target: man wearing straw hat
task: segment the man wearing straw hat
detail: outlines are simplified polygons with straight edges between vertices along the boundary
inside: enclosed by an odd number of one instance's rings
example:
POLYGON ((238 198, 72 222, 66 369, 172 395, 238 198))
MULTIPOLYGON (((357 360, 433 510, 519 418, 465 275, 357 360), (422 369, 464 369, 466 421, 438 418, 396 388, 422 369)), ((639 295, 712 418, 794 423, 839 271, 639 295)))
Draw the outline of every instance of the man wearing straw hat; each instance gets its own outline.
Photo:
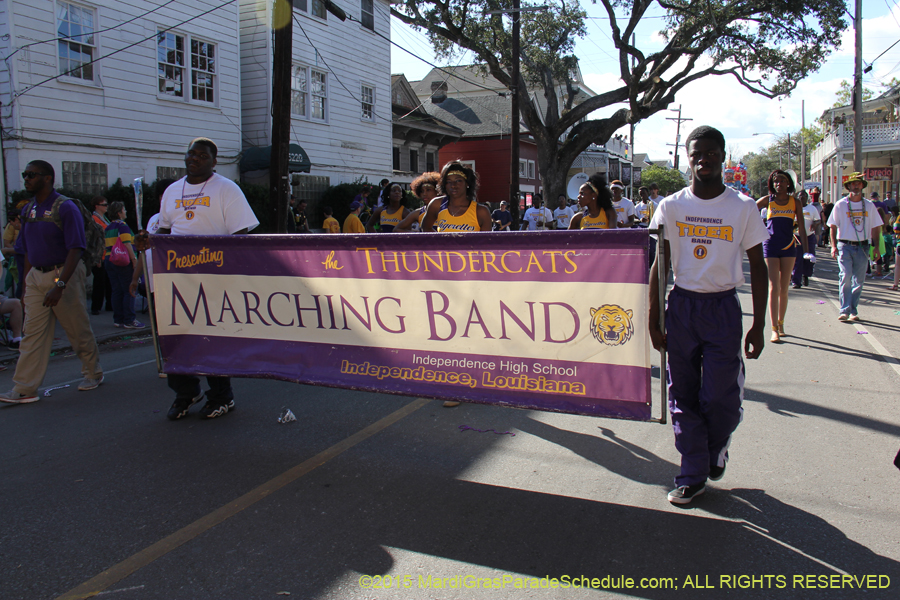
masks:
POLYGON ((858 307, 868 263, 870 244, 878 248, 882 221, 874 204, 864 198, 862 193, 867 184, 862 173, 853 171, 844 184, 849 194, 836 203, 826 223, 830 227, 831 256, 838 259, 840 270, 840 313, 838 320, 854 322, 859 320, 858 307))

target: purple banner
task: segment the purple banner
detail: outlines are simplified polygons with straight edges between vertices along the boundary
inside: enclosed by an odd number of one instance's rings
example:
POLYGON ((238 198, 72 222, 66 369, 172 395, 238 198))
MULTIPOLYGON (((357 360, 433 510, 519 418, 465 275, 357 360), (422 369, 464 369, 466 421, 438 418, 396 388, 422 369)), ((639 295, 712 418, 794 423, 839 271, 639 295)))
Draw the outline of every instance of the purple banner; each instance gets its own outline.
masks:
POLYGON ((309 384, 578 414, 650 420, 650 370, 647 328, 647 230, 457 234, 412 234, 194 237, 152 236, 158 332, 165 373, 272 378, 309 384))

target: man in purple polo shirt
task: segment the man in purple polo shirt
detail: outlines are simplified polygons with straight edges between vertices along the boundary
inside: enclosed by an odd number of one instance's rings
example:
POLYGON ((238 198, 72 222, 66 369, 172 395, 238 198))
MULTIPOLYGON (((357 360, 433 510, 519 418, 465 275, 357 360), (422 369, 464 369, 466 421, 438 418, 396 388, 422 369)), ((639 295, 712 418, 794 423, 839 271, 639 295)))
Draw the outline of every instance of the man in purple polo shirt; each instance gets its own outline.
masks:
POLYGON ((86 243, 83 218, 79 209, 71 200, 64 200, 58 207, 62 228, 52 219, 52 210, 59 195, 53 188, 55 173, 51 164, 41 160, 29 162, 23 175, 25 189, 35 196, 23 209, 21 237, 25 257, 24 265, 25 283, 23 298, 25 309, 25 335, 20 344, 20 358, 17 363, 13 389, 0 395, 0 401, 15 404, 31 403, 39 399, 38 392, 47 370, 57 318, 64 329, 75 352, 82 362, 83 382, 77 387, 81 391, 96 389, 103 381, 102 369, 99 363, 99 349, 90 325, 86 304, 85 281, 86 269, 81 259, 86 243))

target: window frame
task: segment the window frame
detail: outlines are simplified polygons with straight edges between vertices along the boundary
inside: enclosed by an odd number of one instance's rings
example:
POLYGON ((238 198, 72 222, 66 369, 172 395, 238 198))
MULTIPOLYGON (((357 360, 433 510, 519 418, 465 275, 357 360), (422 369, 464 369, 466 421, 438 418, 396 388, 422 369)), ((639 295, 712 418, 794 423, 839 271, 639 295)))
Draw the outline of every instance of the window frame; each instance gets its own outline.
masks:
POLYGON ((325 3, 321 0, 297 0, 293 8, 309 17, 319 19, 327 22, 327 17, 328 13, 325 7, 325 3))
POLYGON ((96 195, 103 193, 108 189, 109 183, 109 167, 108 163, 95 163, 87 161, 62 161, 61 169, 60 173, 61 177, 61 189, 83 193, 88 193, 96 195), (84 171, 86 166, 88 167, 88 176, 96 175, 104 180, 96 183, 80 181, 76 183, 71 181, 67 181, 67 176, 70 177, 77 172, 79 179, 83 179, 85 175, 84 171), (97 173, 90 172, 93 165, 98 166, 97 173), (72 165, 77 165, 77 171, 71 166, 72 165))
POLYGON ((392 155, 392 161, 393 171, 401 171, 401 165, 402 167, 401 159, 400 146, 393 146, 392 155))
POLYGON ((375 31, 375 0, 360 0, 360 27, 373 32, 375 31), (371 15, 371 27, 366 24, 366 16, 371 15), (367 11, 365 6, 368 1, 371 11, 367 11))
POLYGON ((419 173, 419 148, 409 148, 409 172, 414 173, 419 173))
MULTIPOLYGON (((68 73, 63 75, 62 60, 70 61, 70 58, 63 59, 60 54, 60 44, 65 43, 70 50, 72 43, 93 49, 89 62, 95 60, 99 57, 99 38, 96 32, 99 24, 99 9, 92 5, 66 0, 55 0, 53 4, 54 8, 54 15, 55 32, 58 37, 63 37, 59 34, 60 24, 60 9, 62 5, 73 6, 84 11, 91 11, 93 43, 86 43, 82 41, 74 42, 66 42, 58 41, 55 52, 57 64, 56 72, 59 76, 59 80, 65 82, 100 87, 99 62, 89 64, 92 77, 88 79, 68 73)), ((84 63, 80 63, 79 70, 83 72, 84 63)), ((86 36, 82 33, 76 35, 82 39, 86 36)), ((70 63, 66 71, 71 69, 70 63)))
POLYGON ((360 85, 361 122, 375 122, 375 114, 377 97, 376 86, 365 82, 361 82, 360 85), (371 91, 371 103, 366 103, 366 93, 367 89, 371 91), (369 105, 370 116, 366 117, 366 105, 369 105))
POLYGON ((179 30, 165 28, 157 25, 156 46, 156 58, 157 98, 161 100, 215 108, 219 106, 219 95, 220 81, 218 65, 219 59, 219 43, 201 36, 179 30), (160 64, 182 69, 181 88, 181 96, 159 90, 160 75, 160 64), (171 36, 176 39, 174 48, 177 53, 177 39, 182 38, 181 51, 183 64, 159 62, 160 36, 171 36), (208 45, 213 51, 212 61, 214 65, 212 71, 193 67, 193 47, 195 43, 208 45), (195 78, 195 73, 208 74, 212 79, 212 85, 208 88, 213 97, 212 101, 194 98, 195 78))
POLYGON ((426 172, 435 172, 435 167, 437 160, 437 153, 432 151, 426 151, 426 172))
POLYGON ((292 63, 292 69, 291 90, 292 94, 291 111, 291 118, 310 122, 328 124, 330 116, 329 96, 330 86, 328 71, 300 63, 292 63), (305 115, 294 112, 294 105, 293 96, 295 91, 305 95, 305 115), (324 94, 317 94, 314 86, 313 75, 318 74, 323 76, 324 94), (322 98, 322 118, 314 116, 315 98, 322 98), (297 72, 302 72, 306 88, 305 91, 298 87, 294 86, 297 72))

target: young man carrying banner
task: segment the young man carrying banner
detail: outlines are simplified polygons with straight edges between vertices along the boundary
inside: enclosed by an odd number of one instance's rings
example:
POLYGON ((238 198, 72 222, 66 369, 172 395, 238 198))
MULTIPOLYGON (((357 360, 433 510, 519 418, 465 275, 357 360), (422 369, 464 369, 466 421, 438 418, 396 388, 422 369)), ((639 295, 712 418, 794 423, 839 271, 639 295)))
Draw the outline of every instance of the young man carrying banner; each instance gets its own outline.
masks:
MULTIPOLYGON (((256 227, 259 223, 241 190, 234 182, 215 173, 217 147, 212 140, 205 138, 196 138, 191 143, 185 157, 186 176, 169 186, 164 193, 160 203, 159 234, 186 235, 221 235, 244 234, 256 227)), ((201 389, 199 378, 193 375, 169 374, 167 378, 168 385, 176 394, 176 398, 167 415, 173 421, 187 416, 191 406, 201 400, 204 395, 201 389)), ((200 416, 207 419, 222 416, 234 408, 233 392, 229 377, 207 376, 210 390, 206 392, 207 402, 200 411, 200 416)))
POLYGON ((742 312, 735 289, 744 283, 742 259, 745 252, 750 263, 754 321, 744 341, 743 354, 750 359, 757 358, 763 349, 768 277, 761 243, 769 237, 753 200, 723 185, 722 168, 725 157, 725 138, 718 130, 705 126, 695 129, 687 138, 686 147, 693 176, 691 186, 662 200, 651 221, 651 229, 663 225, 665 256, 674 271, 674 287, 669 295, 665 313, 665 335, 659 327, 660 306, 658 266, 659 254, 650 270, 649 329, 654 348, 666 347, 669 401, 676 447, 682 456, 680 474, 675 478, 676 488, 667 495, 670 503, 685 504, 704 492, 707 479, 717 481, 724 475, 731 435, 742 419, 744 364, 741 356, 742 312))

